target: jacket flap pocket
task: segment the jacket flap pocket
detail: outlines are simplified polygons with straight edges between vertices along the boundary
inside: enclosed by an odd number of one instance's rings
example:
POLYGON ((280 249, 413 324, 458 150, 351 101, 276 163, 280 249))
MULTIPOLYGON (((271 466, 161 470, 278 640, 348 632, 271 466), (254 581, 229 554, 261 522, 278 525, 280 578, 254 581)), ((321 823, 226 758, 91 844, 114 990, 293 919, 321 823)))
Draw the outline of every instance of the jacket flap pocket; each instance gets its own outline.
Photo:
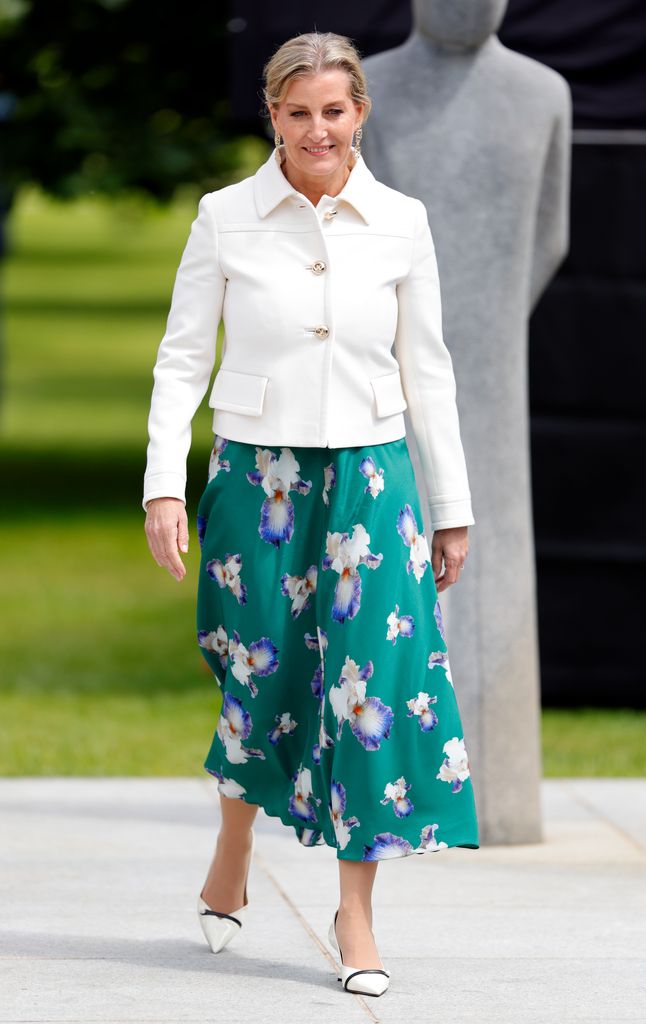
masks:
POLYGON ((377 413, 378 417, 390 416, 402 411, 407 408, 407 402, 403 392, 399 369, 394 372, 371 379, 371 384, 375 394, 377 413))
POLYGON ((215 378, 208 403, 210 407, 253 416, 261 416, 266 387, 269 378, 265 376, 221 368, 215 378))

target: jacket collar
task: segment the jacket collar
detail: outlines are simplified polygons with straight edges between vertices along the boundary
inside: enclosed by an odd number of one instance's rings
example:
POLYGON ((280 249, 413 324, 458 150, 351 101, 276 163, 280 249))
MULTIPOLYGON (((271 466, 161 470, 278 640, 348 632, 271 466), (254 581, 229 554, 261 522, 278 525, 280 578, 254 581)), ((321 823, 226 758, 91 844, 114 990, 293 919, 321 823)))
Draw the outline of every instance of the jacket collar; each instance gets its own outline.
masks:
MULTIPOLYGON (((263 218, 288 196, 303 196, 290 183, 277 163, 274 149, 254 175, 254 194, 258 215, 263 218)), ((338 202, 344 201, 350 204, 360 215, 366 223, 370 223, 374 187, 376 179, 365 163, 363 157, 359 155, 342 190, 333 199, 338 202)), ((284 152, 284 145, 280 145, 281 153, 284 152)))

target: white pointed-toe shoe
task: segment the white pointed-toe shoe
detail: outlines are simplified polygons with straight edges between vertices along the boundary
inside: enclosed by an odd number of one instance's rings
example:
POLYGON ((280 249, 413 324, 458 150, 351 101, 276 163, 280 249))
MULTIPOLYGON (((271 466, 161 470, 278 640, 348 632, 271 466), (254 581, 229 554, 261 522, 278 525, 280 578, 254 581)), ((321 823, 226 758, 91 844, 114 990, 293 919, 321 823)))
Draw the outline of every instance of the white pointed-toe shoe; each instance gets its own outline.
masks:
POLYGON ((343 963, 342 954, 336 936, 335 926, 338 913, 338 909, 328 930, 328 939, 333 948, 338 951, 341 962, 341 975, 337 979, 342 982, 343 988, 347 991, 360 994, 378 996, 384 993, 389 986, 390 972, 384 969, 362 968, 352 967, 343 963))
MULTIPOLYGON (((198 898, 197 909, 202 930, 213 953, 221 951, 235 936, 240 934, 246 915, 248 905, 247 888, 248 873, 247 873, 242 907, 228 914, 211 909, 200 894, 198 898)), ((255 841, 255 834, 252 827, 251 832, 252 837, 249 867, 253 856, 255 841)))

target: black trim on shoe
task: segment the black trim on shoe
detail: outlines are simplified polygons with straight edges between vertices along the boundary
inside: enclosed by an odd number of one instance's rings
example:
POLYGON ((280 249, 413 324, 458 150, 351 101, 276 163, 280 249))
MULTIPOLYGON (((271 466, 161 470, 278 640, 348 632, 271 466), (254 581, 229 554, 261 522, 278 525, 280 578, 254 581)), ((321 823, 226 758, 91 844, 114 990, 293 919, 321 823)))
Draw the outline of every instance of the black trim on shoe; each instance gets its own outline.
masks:
POLYGON ((208 915, 217 916, 221 918, 226 918, 231 920, 238 924, 239 927, 242 928, 242 922, 234 916, 230 914, 219 912, 209 909, 205 910, 200 910, 200 914, 204 916, 208 915))
MULTIPOLYGON (((357 990, 348 989, 348 983, 351 979, 360 974, 369 973, 378 973, 383 974, 387 977, 390 977, 386 970, 380 969, 362 969, 357 971, 349 975, 345 982, 343 987, 347 990, 352 992, 357 990)), ((380 993, 366 993, 362 992, 361 994, 367 994, 371 995, 376 994, 382 994, 380 993)))

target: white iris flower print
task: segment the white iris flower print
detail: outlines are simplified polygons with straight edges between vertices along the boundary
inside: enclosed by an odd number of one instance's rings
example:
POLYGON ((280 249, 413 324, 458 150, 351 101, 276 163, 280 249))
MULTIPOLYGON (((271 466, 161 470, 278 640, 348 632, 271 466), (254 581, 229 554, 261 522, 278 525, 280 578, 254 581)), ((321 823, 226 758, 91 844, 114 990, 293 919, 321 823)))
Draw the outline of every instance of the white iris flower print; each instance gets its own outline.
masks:
POLYGON ((230 461, 221 457, 228 444, 228 439, 224 438, 217 434, 214 434, 214 444, 210 456, 208 470, 208 483, 222 470, 230 472, 230 461))
POLYGON ((399 616, 399 604, 395 603, 395 610, 388 615, 387 619, 388 631, 387 629, 386 639, 391 640, 394 646, 399 636, 412 637, 415 629, 415 624, 413 616, 409 615, 405 615, 399 616))
POLYGON ((275 715, 275 720, 278 724, 267 733, 269 741, 275 746, 281 737, 292 733, 298 724, 295 720, 291 719, 290 711, 275 715))
POLYGON ((449 660, 447 651, 434 651, 429 654, 428 661, 428 666, 431 670, 435 667, 440 667, 444 669, 448 681, 453 685, 453 681, 451 676, 449 660))
POLYGON ((246 788, 235 780, 227 777, 220 771, 206 767, 206 771, 218 780, 218 791, 224 795, 233 798, 243 798, 243 794, 247 792, 246 788))
POLYGON ((406 503, 403 510, 399 512, 397 519, 397 529, 403 541, 410 549, 410 555, 406 567, 408 573, 413 572, 419 584, 430 562, 430 552, 425 534, 419 532, 415 515, 410 504, 406 503))
POLYGON ((426 851, 435 851, 444 848, 448 848, 448 844, 444 841, 437 841, 435 835, 438 825, 437 823, 425 825, 421 831, 420 841, 420 845, 416 848, 414 852, 422 853, 426 851))
POLYGON ((351 838, 350 831, 353 827, 360 825, 360 821, 355 815, 344 820, 343 815, 346 809, 346 791, 341 782, 332 778, 329 808, 337 842, 340 849, 345 849, 351 838))
POLYGON ((244 708, 241 701, 228 692, 225 692, 220 716, 218 721, 217 734, 224 747, 227 760, 234 764, 245 764, 250 756, 265 760, 265 753, 259 748, 244 748, 241 742, 250 736, 253 723, 250 715, 244 708))
POLYGON ((229 641, 229 654, 231 661, 231 670, 234 677, 241 683, 249 688, 252 698, 258 694, 258 687, 253 679, 252 674, 264 677, 276 671, 279 664, 278 649, 269 637, 262 637, 250 644, 248 648, 241 643, 239 632, 234 629, 233 634, 229 641))
POLYGON ((355 617, 360 607, 361 599, 361 581, 358 567, 363 564, 370 569, 378 568, 383 558, 383 554, 373 554, 369 549, 370 537, 362 523, 353 524, 353 537, 346 532, 327 532, 326 553, 321 564, 323 570, 332 569, 340 575, 336 586, 331 615, 333 619, 342 622, 347 618, 351 619, 355 617))
POLYGON ((294 506, 289 494, 292 489, 305 496, 311 489, 313 481, 302 481, 299 472, 300 466, 290 447, 281 447, 281 455, 277 456, 273 451, 256 446, 256 471, 247 471, 246 476, 251 484, 262 487, 267 496, 263 501, 258 532, 262 539, 278 548, 282 541, 291 542, 294 530, 294 506))
POLYGON ((320 805, 321 799, 313 796, 312 780, 310 769, 301 766, 292 777, 294 784, 294 793, 289 800, 289 813, 307 822, 317 821, 316 809, 311 805, 310 800, 320 805))
POLYGON ((383 468, 378 470, 372 457, 368 456, 360 461, 359 468, 359 472, 368 479, 368 483, 364 489, 364 493, 369 491, 374 499, 384 490, 384 472, 383 468))
POLYGON ((463 739, 453 737, 444 744, 443 749, 445 757, 435 778, 451 783, 451 789, 453 793, 459 792, 462 788, 463 781, 469 777, 470 772, 467 753, 463 739))
POLYGON ((324 484, 322 492, 323 503, 329 507, 329 499, 328 492, 336 483, 336 467, 334 463, 331 463, 324 467, 324 484))
POLYGON ((434 617, 442 639, 446 645, 447 642, 446 631, 445 631, 439 598, 437 598, 434 607, 434 617))
POLYGON ((436 695, 432 697, 426 692, 420 691, 416 697, 406 701, 408 709, 407 717, 419 716, 419 723, 421 731, 428 732, 432 730, 438 723, 438 717, 436 713, 429 705, 436 703, 438 699, 436 695))
POLYGON ((200 630, 197 633, 198 645, 218 655, 222 668, 226 670, 228 659, 228 637, 224 625, 219 624, 216 631, 200 630))
POLYGON ((244 605, 247 600, 247 587, 242 581, 240 576, 242 565, 241 553, 232 554, 226 553, 224 562, 217 558, 212 559, 206 563, 206 570, 210 577, 214 579, 222 589, 228 588, 235 597, 240 605, 244 605))
POLYGON ((437 823, 423 826, 420 835, 420 844, 414 848, 409 841, 402 837, 391 832, 384 832, 374 835, 374 844, 364 844, 363 859, 368 861, 392 859, 417 853, 431 852, 446 848, 448 844, 443 841, 438 843, 435 838, 435 832, 438 827, 437 823))
POLYGON ((311 687, 314 697, 319 701, 319 726, 318 737, 312 748, 312 759, 315 764, 320 764, 321 751, 334 745, 334 741, 326 729, 324 720, 325 702, 325 682, 324 678, 325 666, 325 652, 327 648, 328 640, 327 633, 317 625, 317 634, 305 633, 304 637, 306 646, 319 652, 319 661, 311 681, 311 687))
POLYGON ((366 681, 372 676, 374 668, 373 663, 370 659, 362 669, 347 654, 340 676, 340 686, 330 687, 329 700, 338 722, 337 739, 340 739, 344 722, 348 721, 353 734, 366 750, 379 750, 381 741, 389 736, 394 717, 392 709, 375 696, 366 697, 366 681))
POLYGON ((395 815, 401 818, 408 816, 414 810, 414 805, 406 794, 411 787, 411 784, 406 782, 405 778, 402 776, 397 779, 395 783, 387 783, 384 790, 384 797, 380 802, 385 805, 392 801, 394 811, 395 815))
POLYGON ((310 596, 316 592, 318 572, 317 566, 313 564, 307 570, 304 576, 284 573, 281 578, 281 593, 292 599, 291 613, 292 619, 296 619, 302 611, 310 607, 310 596))

